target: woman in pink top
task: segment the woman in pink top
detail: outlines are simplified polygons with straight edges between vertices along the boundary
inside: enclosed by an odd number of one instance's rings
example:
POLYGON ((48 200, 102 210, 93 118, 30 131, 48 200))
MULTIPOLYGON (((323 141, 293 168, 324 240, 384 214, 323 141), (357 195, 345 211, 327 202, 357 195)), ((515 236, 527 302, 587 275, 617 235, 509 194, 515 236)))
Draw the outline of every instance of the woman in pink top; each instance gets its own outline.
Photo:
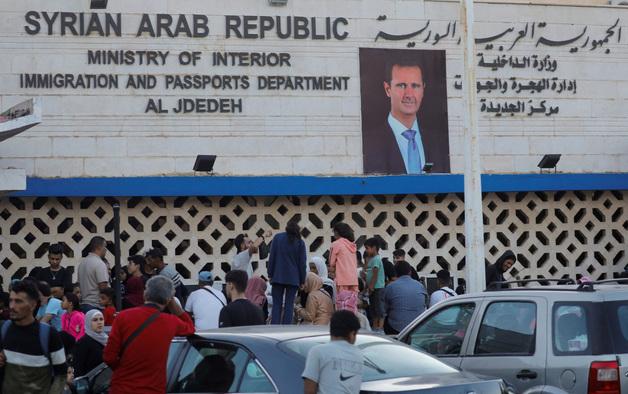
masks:
POLYGON ((333 227, 335 241, 331 244, 329 263, 330 261, 330 273, 334 276, 337 290, 336 301, 336 310, 349 310, 357 313, 358 287, 357 262, 356 252, 357 248, 354 242, 354 233, 348 224, 340 222, 333 227))
POLYGON ((62 330, 68 333, 76 340, 80 339, 84 334, 84 315, 81 311, 78 297, 72 293, 66 293, 63 298, 62 307, 66 312, 61 316, 62 324, 62 330))

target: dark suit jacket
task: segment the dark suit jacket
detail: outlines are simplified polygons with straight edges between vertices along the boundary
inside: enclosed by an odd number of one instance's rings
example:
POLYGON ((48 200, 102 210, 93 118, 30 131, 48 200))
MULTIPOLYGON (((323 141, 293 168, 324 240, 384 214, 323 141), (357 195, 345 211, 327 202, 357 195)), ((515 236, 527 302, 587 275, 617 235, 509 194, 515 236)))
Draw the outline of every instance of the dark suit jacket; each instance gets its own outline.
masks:
MULTIPOLYGON (((369 125, 363 125, 363 165, 365 174, 406 174, 405 165, 399 147, 386 118, 383 124, 369 125)), ((438 130, 427 126, 420 125, 421 138, 425 155, 425 161, 433 163, 432 173, 450 173, 448 130, 438 130)))

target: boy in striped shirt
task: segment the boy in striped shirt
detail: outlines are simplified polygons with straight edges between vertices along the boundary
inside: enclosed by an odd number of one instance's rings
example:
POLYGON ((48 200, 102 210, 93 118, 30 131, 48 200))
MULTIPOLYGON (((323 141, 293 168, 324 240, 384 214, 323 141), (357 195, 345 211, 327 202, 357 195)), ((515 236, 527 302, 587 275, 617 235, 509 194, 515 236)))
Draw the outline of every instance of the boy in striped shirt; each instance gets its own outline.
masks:
POLYGON ((2 393, 43 394, 61 394, 64 388, 67 370, 64 347, 57 331, 51 327, 37 321, 34 317, 34 311, 38 308, 39 294, 36 283, 29 281, 20 281, 13 285, 10 294, 10 322, 6 322, 2 329, 0 361, 0 366, 4 367, 4 377, 2 387, 2 393), (48 333, 43 336, 42 331, 48 333))

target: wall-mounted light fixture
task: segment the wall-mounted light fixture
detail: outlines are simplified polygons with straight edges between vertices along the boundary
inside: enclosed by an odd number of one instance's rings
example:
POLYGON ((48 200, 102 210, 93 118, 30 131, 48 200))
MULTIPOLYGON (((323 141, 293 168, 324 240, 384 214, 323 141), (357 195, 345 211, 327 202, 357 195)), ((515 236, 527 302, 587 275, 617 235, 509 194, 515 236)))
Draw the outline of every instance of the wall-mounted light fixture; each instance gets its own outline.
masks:
POLYGON ((543 170, 548 170, 554 169, 554 173, 556 173, 556 168, 559 161, 561 157, 561 154, 545 154, 537 166, 539 167, 541 173, 543 173, 543 170))
POLYGON ((205 172, 210 173, 213 171, 213 167, 216 159, 216 155, 197 155, 196 161, 195 161, 193 169, 196 172, 205 172))
POLYGON ((106 9, 107 7, 108 0, 90 0, 90 9, 106 9))

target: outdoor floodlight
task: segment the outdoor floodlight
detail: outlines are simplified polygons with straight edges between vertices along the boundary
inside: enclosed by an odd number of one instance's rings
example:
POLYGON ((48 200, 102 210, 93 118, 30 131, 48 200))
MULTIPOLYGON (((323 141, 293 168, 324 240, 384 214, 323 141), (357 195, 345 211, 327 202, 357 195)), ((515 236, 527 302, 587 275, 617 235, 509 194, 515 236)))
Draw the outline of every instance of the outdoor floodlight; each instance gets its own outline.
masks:
POLYGON ((90 0, 90 9, 106 9, 107 7, 108 0, 90 0))
POLYGON ((556 173, 556 168, 559 161, 561 157, 561 154, 545 154, 537 166, 539 167, 541 173, 543 173, 544 168, 545 169, 549 170, 553 168, 554 169, 554 173, 556 173))
POLYGON ((214 164, 216 159, 216 155, 198 155, 194 164, 193 170, 196 172, 205 172, 209 173, 212 172, 214 164))

